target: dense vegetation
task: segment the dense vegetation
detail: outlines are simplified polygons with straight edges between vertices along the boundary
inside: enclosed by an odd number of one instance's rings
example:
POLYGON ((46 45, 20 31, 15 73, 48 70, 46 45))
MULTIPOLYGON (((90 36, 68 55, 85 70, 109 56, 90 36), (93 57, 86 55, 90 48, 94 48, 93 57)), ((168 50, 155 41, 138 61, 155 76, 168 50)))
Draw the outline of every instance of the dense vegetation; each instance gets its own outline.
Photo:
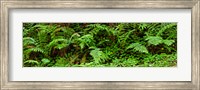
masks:
POLYGON ((23 23, 23 66, 26 67, 172 67, 176 66, 177 62, 177 23, 23 23))

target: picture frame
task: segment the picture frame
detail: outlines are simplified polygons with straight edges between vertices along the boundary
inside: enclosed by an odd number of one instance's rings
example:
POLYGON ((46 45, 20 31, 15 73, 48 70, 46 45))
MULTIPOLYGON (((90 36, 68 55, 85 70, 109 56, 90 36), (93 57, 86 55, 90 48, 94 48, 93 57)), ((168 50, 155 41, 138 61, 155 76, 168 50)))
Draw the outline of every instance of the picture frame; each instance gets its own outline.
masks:
POLYGON ((2 90, 19 89, 19 90, 24 89, 35 89, 33 90, 42 89, 97 89, 132 89, 136 90, 141 89, 139 90, 150 89, 177 89, 184 90, 182 89, 193 90, 200 90, 200 66, 199 53, 200 47, 199 43, 200 13, 200 0, 157 0, 153 1, 147 0, 146 1, 142 0, 107 0, 109 1, 99 0, 59 0, 53 1, 55 0, 26 0, 28 1, 20 0, 2 0, 1 3, 1 40, 1 45, 0 49, 1 51, 0 62, 1 66, 0 81, 2 90), (93 9, 101 9, 99 8, 108 9, 106 8, 113 9, 119 8, 122 9, 192 9, 191 17, 192 15, 192 33, 192 48, 191 46, 192 54, 192 81, 163 81, 165 82, 159 81, 122 81, 92 81, 88 82, 82 81, 60 81, 62 82, 54 81, 33 81, 35 82, 27 81, 9 81, 9 48, 9 37, 8 39, 9 33, 9 9, 22 9, 25 8, 30 8, 35 9, 33 8, 41 9, 39 8, 48 9, 75 8, 87 9, 85 8, 93 9))

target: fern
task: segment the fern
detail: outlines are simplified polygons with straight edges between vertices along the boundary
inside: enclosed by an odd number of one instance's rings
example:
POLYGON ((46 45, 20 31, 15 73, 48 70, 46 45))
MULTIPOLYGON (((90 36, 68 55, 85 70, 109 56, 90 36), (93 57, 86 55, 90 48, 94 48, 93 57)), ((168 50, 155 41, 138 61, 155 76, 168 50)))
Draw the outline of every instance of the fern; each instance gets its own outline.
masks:
POLYGON ((108 27, 106 25, 96 24, 91 24, 87 26, 89 30, 91 30, 89 33, 93 35, 97 35, 98 32, 99 34, 99 31, 108 30, 108 27))
POLYGON ((156 66, 158 62, 163 65, 157 65, 158 66, 172 66, 176 65, 176 56, 174 56, 177 52, 177 31, 177 23, 23 23, 23 66, 44 67, 51 67, 56 66, 63 67, 67 66, 68 67, 94 67, 111 66, 118 67, 141 66, 156 66), (161 57, 163 52, 168 57, 161 57), (174 59, 170 62, 169 59, 174 59), (166 64, 166 62, 171 64, 166 64))
POLYGON ((60 58, 56 58, 56 62, 54 66, 57 67, 62 67, 66 66, 69 62, 64 58, 58 57, 60 58))
POLYGON ((23 58, 29 58, 30 54, 33 53, 40 53, 45 54, 45 52, 42 48, 36 47, 32 48, 30 48, 24 51, 24 55, 25 57, 23 58))
POLYGON ((79 46, 81 47, 82 50, 85 46, 91 47, 89 46, 94 46, 95 45, 94 42, 93 36, 90 34, 88 34, 83 36, 79 38, 78 37, 78 41, 80 42, 79 46))
POLYGON ((38 29, 38 32, 37 37, 38 35, 38 40, 41 44, 39 45, 45 46, 43 45, 47 45, 47 44, 51 39, 50 33, 56 29, 58 27, 56 25, 48 26, 50 25, 40 24, 36 24, 38 25, 33 26, 38 29))
POLYGON ((118 43, 123 44, 122 47, 124 45, 129 37, 133 31, 134 30, 131 30, 127 32, 118 37, 118 43))
POLYGON ((32 38, 36 38, 37 32, 38 32, 35 26, 35 23, 24 23, 23 26, 23 36, 32 37, 32 38), (26 28, 25 29, 25 27, 26 27, 26 28))
POLYGON ((106 56, 102 51, 101 52, 99 48, 95 48, 94 50, 91 50, 90 54, 93 58, 95 63, 97 64, 102 63, 105 61, 106 57, 106 56))
POLYGON ((158 45, 163 43, 168 46, 172 45, 175 41, 173 40, 163 40, 162 37, 156 36, 149 36, 145 39, 148 40, 148 43, 154 45, 158 45))
POLYGON ((149 36, 144 40, 147 40, 149 44, 157 45, 162 43, 163 40, 162 37, 156 36, 149 36))
POLYGON ((73 42, 77 41, 77 40, 80 36, 81 35, 77 33, 73 33, 75 34, 72 34, 69 40, 69 43, 73 43, 73 42))
POLYGON ((25 47, 29 45, 34 45, 35 46, 37 44, 35 40, 36 39, 34 39, 30 37, 27 37, 23 38, 23 46, 25 47))
POLYGON ((48 42, 48 41, 50 38, 48 34, 50 34, 45 30, 41 30, 38 34, 38 36, 40 43, 44 43, 48 42))
POLYGON ((132 48, 137 51, 144 53, 148 53, 148 52, 147 48, 139 43, 133 43, 129 45, 126 49, 127 50, 132 48))
POLYGON ((63 28, 58 28, 51 33, 51 39, 55 39, 66 38, 70 38, 73 33, 75 33, 74 29, 65 27, 61 27, 63 28))
POLYGON ((59 50, 64 48, 68 46, 69 46, 70 43, 69 42, 67 39, 54 39, 54 40, 50 42, 47 46, 50 48, 52 48, 59 49, 59 50))
POLYGON ((166 25, 164 23, 164 25, 159 31, 156 36, 158 36, 162 35, 162 34, 165 30, 170 29, 178 24, 175 23, 171 23, 166 25))
POLYGON ((27 60, 23 63, 26 64, 34 64, 39 65, 39 62, 35 60, 27 60))
POLYGON ((139 24, 139 27, 140 31, 141 31, 147 28, 148 26, 148 24, 144 23, 143 24, 139 24))
POLYGON ((167 45, 168 46, 172 45, 175 41, 173 40, 163 40, 163 43, 167 45))
POLYGON ((43 64, 47 64, 50 63, 50 60, 46 58, 44 58, 41 60, 43 64))
POLYGON ((40 53, 44 53, 44 50, 43 49, 38 47, 34 47, 34 48, 27 49, 25 52, 25 54, 30 54, 31 52, 40 53))

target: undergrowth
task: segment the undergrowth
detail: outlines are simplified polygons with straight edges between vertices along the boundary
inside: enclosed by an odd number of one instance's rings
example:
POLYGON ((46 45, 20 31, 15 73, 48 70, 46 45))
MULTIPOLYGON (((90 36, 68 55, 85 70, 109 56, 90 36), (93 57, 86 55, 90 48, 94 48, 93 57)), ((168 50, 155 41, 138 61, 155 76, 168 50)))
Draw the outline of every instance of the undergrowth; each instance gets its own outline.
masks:
POLYGON ((26 67, 172 67, 176 66, 177 62, 177 23, 23 23, 23 66, 26 67))

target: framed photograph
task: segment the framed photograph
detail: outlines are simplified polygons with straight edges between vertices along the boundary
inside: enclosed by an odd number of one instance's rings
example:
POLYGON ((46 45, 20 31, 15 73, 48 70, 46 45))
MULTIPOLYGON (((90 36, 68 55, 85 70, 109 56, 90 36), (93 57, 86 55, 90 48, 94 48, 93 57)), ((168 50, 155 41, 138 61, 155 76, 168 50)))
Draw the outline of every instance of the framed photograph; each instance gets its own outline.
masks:
POLYGON ((20 89, 32 89, 36 90, 45 89, 103 89, 135 89, 133 90, 142 89, 177 89, 200 90, 200 77, 199 42, 200 0, 155 0, 157 1, 129 0, 125 1, 119 0, 110 0, 106 1, 102 0, 78 0, 74 1, 70 0, 46 0, 42 1, 26 0, 1 0, 1 47, 1 75, 1 90, 20 89))

